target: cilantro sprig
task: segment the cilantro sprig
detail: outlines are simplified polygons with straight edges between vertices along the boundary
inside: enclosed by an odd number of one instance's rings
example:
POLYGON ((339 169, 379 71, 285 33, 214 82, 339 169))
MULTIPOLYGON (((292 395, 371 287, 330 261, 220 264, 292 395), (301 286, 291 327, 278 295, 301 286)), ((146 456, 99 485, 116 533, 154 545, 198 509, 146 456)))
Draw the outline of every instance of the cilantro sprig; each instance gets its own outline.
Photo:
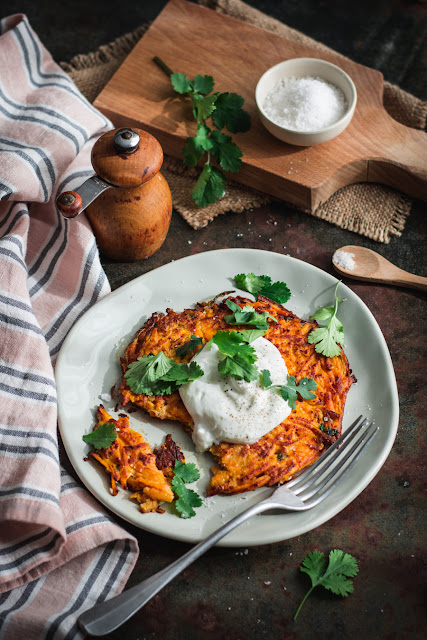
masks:
POLYGON ((335 289, 334 295, 335 301, 333 305, 329 305, 319 308, 311 318, 317 321, 321 326, 311 331, 308 337, 308 342, 315 345, 315 351, 329 357, 340 356, 341 350, 339 346, 344 344, 344 329, 343 325, 337 316, 338 304, 345 301, 337 298, 337 289, 340 282, 338 282, 335 289))
POLYGON ((238 172, 242 163, 242 150, 233 142, 232 137, 220 130, 226 128, 231 133, 247 132, 251 125, 249 113, 243 109, 244 99, 236 93, 211 93, 214 88, 214 79, 209 75, 196 75, 193 79, 189 78, 183 73, 175 73, 157 56, 152 59, 169 75, 173 89, 180 95, 188 97, 191 101, 193 115, 197 124, 196 135, 188 137, 185 142, 183 152, 183 159, 185 164, 190 167, 195 167, 207 155, 207 159, 192 191, 192 196, 198 206, 207 206, 223 196, 225 192, 225 176, 223 171, 238 172), (206 123, 209 118, 212 122, 210 126, 206 123))
POLYGON ((116 427, 114 423, 110 422, 106 422, 100 424, 94 431, 88 434, 82 436, 82 438, 85 442, 93 445, 96 450, 101 449, 109 447, 117 438, 117 433, 115 429, 116 427))
POLYGON ((317 385, 314 379, 310 378, 303 378, 296 384, 296 377, 288 375, 286 384, 282 385, 273 385, 271 379, 270 371, 265 369, 260 373, 261 382, 264 389, 277 389, 284 400, 287 401, 292 410, 296 408, 296 401, 298 394, 303 398, 309 400, 314 399, 317 395, 313 392, 317 389, 317 385))
POLYGON ((166 357, 161 350, 157 355, 149 354, 138 358, 130 364, 124 375, 130 390, 137 394, 158 395, 172 394, 180 386, 196 379, 203 375, 203 370, 196 362, 192 362, 188 365, 184 363, 177 363, 173 360, 166 357))
POLYGON ((189 340, 181 346, 176 350, 176 355, 180 357, 184 357, 194 350, 199 346, 203 345, 203 338, 193 335, 191 335, 189 340))
POLYGON ((233 313, 224 317, 225 323, 232 325, 240 324, 251 325, 258 329, 268 329, 268 324, 267 320, 270 319, 277 323, 276 319, 266 311, 260 314, 255 311, 251 305, 247 305, 242 308, 237 304, 230 300, 226 300, 225 303, 227 306, 233 313))
POLYGON ((186 463, 176 460, 174 467, 174 476, 172 480, 172 488, 177 497, 175 504, 177 510, 181 517, 185 519, 192 517, 196 515, 194 508, 201 506, 202 500, 198 494, 193 490, 186 487, 186 483, 192 483, 199 479, 200 473, 193 463, 186 463))
POLYGON ((353 581, 348 578, 353 578, 358 572, 358 567, 356 559, 349 554, 337 549, 329 551, 329 561, 324 553, 315 551, 309 554, 304 560, 299 570, 310 575, 312 585, 300 604, 293 618, 295 621, 301 609, 301 608, 308 597, 316 586, 322 586, 337 595, 346 597, 353 592, 353 581))
POLYGON ((280 281, 273 282, 269 276, 263 275, 257 276, 253 273, 245 274, 237 274, 233 279, 237 287, 242 290, 247 291, 255 296, 262 295, 281 304, 287 302, 291 296, 291 292, 285 283, 280 281))
POLYGON ((229 375, 238 380, 244 380, 249 382, 258 378, 259 372, 255 364, 257 357, 255 349, 248 344, 265 333, 263 330, 259 331, 249 330, 247 331, 219 331, 213 336, 211 340, 218 348, 222 355, 218 368, 219 373, 224 376, 229 375))

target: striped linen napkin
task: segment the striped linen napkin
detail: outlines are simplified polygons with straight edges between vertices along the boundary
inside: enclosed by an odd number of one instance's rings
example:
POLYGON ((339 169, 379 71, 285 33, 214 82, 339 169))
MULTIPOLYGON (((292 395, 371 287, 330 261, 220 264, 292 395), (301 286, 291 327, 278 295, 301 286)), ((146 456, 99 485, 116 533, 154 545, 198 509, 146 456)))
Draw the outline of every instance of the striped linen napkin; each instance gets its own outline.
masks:
POLYGON ((58 455, 57 412, 54 373, 55 358, 71 326, 94 303, 110 291, 101 265, 93 234, 84 214, 69 222, 58 215, 53 202, 59 192, 76 188, 92 173, 90 150, 95 140, 112 125, 90 105, 45 49, 23 15, 13 15, 1 21, 0 52, 0 469, 0 640, 66 639, 73 640, 83 637, 75 621, 83 610, 122 591, 136 561, 138 550, 137 541, 114 522, 98 503, 61 468, 58 455))

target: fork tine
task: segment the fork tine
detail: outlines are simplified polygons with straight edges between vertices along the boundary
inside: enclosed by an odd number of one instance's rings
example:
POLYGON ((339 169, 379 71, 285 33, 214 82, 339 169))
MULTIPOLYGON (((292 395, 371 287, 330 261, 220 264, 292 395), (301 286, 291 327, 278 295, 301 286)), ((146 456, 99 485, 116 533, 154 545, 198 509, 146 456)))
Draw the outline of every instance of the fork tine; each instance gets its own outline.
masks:
POLYGON ((304 497, 300 496, 307 508, 312 508, 327 498, 329 495, 353 467, 371 441, 378 434, 378 428, 374 424, 370 424, 365 432, 359 439, 338 467, 334 467, 326 479, 322 482, 320 486, 316 486, 315 491, 310 494, 311 497, 304 497), (356 450, 357 452, 352 458, 349 464, 345 465, 348 459, 356 450), (363 443, 358 450, 357 449, 361 443, 363 443))
POLYGON ((286 483, 287 488, 292 488, 297 485, 301 486, 306 480, 310 480, 316 473, 318 468, 325 465, 331 456, 335 454, 336 450, 348 440, 354 437, 355 430, 357 427, 361 428, 366 424, 367 420, 366 418, 360 423, 362 416, 359 416, 334 443, 325 454, 324 454, 314 463, 301 473, 297 475, 286 483))
POLYGON ((340 449, 329 465, 324 467, 313 480, 311 485, 295 491, 303 501, 309 501, 312 496, 316 495, 322 500, 330 491, 346 474, 353 466, 365 448, 376 434, 378 428, 374 425, 370 423, 354 444, 349 447, 340 449), (331 481, 335 482, 332 486, 328 486, 331 481), (350 460, 349 464, 345 464, 350 460))
POLYGON ((350 447, 354 445, 353 441, 367 425, 367 420, 365 419, 357 428, 353 428, 351 432, 347 434, 347 438, 345 438, 341 441, 338 440, 334 443, 332 452, 330 453, 331 449, 328 450, 328 456, 325 455, 321 457, 317 466, 306 478, 300 479, 300 482, 295 483, 293 490, 295 493, 299 493, 320 479, 332 466, 336 465, 337 461, 342 459, 344 454, 350 447))

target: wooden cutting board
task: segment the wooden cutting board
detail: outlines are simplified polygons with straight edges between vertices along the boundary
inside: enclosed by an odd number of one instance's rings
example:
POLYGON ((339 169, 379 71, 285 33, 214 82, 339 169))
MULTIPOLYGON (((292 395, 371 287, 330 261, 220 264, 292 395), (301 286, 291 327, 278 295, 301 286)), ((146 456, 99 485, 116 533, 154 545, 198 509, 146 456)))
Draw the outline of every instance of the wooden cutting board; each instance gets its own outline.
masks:
POLYGON ((135 126, 144 129, 156 136, 167 154, 180 158, 185 138, 195 134, 195 123, 187 102, 176 95, 166 74, 151 60, 157 55, 171 68, 193 78, 197 73, 212 75, 215 81, 215 90, 235 92, 243 96, 252 120, 251 131, 232 137, 243 151, 243 165, 239 173, 232 173, 232 179, 311 211, 315 209, 341 187, 356 182, 379 182, 391 186, 419 199, 427 199, 427 134, 401 125, 391 118, 382 106, 383 78, 381 73, 350 61, 337 54, 320 52, 307 46, 183 0, 170 1, 95 101, 95 106, 111 119, 116 127, 135 126), (348 128, 334 140, 312 147, 296 147, 278 140, 265 130, 258 117, 254 97, 257 81, 268 68, 283 60, 296 57, 322 58, 339 66, 351 76, 357 88, 358 100, 355 114, 348 128))

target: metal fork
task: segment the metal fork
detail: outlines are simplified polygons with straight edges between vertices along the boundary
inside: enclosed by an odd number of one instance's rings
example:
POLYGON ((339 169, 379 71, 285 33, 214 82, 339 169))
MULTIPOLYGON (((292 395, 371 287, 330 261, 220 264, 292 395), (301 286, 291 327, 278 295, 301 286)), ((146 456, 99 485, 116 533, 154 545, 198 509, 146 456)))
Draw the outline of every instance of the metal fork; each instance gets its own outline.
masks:
POLYGON ((110 600, 96 605, 84 612, 78 619, 80 626, 87 634, 98 637, 113 631, 130 618, 175 577, 227 534, 250 517, 267 510, 276 509, 283 509, 291 511, 302 511, 312 508, 324 500, 352 468, 364 450, 376 435, 378 428, 360 416, 328 450, 325 454, 307 469, 286 483, 280 486, 266 499, 248 508, 194 547, 180 558, 154 575, 110 600))

